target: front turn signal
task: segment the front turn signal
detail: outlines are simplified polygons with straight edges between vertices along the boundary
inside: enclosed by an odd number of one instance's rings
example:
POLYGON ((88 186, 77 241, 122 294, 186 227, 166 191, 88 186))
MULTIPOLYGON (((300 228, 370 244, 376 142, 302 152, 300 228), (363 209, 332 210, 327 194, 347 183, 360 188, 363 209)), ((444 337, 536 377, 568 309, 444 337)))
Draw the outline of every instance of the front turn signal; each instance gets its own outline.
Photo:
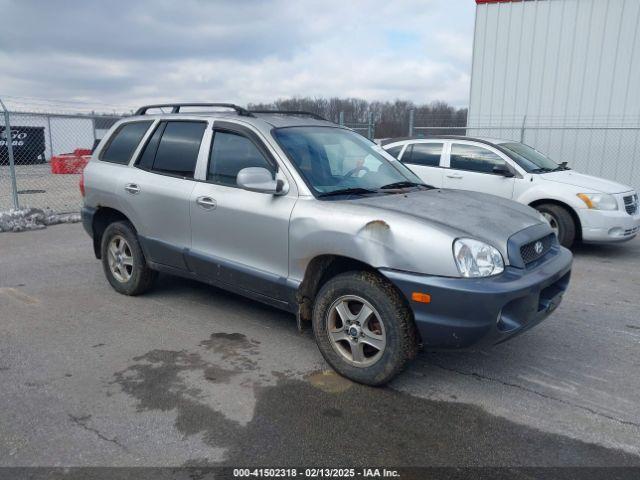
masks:
POLYGON ((421 303, 430 303, 431 301, 431 295, 425 293, 417 292, 413 292, 411 296, 411 299, 416 302, 421 303))

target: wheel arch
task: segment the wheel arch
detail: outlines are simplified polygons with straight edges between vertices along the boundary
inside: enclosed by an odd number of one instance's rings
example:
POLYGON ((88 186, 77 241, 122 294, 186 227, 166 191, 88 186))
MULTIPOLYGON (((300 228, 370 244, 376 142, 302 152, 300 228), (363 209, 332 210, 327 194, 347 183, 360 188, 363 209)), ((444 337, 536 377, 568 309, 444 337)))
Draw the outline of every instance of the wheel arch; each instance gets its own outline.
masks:
POLYGON ((108 207, 99 207, 94 214, 92 222, 93 242, 94 253, 97 259, 101 259, 101 249, 102 237, 107 227, 112 223, 120 221, 125 221, 131 224, 131 222, 127 216, 120 211, 116 209, 108 207))
POLYGON ((302 321, 311 321, 314 301, 317 294, 322 286, 329 280, 339 274, 350 271, 369 271, 377 274, 381 274, 376 268, 360 260, 344 256, 332 254, 325 254, 314 257, 307 265, 303 280, 299 286, 295 297, 299 307, 299 316, 302 321))
POLYGON ((544 198, 533 201, 528 204, 530 207, 535 208, 543 204, 552 204, 563 208, 568 211, 572 218, 575 224, 576 228, 576 241, 581 241, 582 237, 582 227, 580 219, 575 209, 566 203, 555 199, 544 198))

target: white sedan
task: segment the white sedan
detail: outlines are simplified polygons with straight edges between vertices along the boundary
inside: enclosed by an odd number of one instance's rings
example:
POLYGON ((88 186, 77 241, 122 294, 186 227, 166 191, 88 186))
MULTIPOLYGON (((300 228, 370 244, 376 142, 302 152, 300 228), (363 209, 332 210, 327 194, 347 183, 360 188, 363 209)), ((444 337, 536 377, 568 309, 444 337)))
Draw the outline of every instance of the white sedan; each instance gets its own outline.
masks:
POLYGON ((510 140, 455 136, 442 136, 423 139, 389 140, 382 145, 385 150, 411 168, 425 183, 441 188, 478 191, 508 198, 534 207, 545 216, 556 233, 562 246, 570 246, 576 241, 599 243, 625 241, 634 238, 640 229, 640 210, 637 192, 631 187, 615 182, 575 172, 562 163, 558 164, 529 146, 510 140))

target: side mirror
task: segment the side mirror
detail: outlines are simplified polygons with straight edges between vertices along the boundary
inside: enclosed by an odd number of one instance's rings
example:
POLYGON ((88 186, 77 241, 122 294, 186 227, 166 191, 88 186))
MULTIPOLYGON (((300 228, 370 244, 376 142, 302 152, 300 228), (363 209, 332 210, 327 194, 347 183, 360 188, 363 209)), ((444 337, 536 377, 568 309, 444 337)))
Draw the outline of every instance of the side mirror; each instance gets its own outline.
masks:
POLYGON ((239 187, 249 191, 264 193, 275 195, 283 195, 287 193, 288 189, 286 183, 280 179, 274 179, 272 172, 265 168, 261 167, 248 167, 239 171, 237 175, 236 182, 239 187))
POLYGON ((499 175, 501 175, 508 178, 513 177, 514 177, 514 175, 506 166, 502 165, 495 165, 492 169, 492 173, 499 175))

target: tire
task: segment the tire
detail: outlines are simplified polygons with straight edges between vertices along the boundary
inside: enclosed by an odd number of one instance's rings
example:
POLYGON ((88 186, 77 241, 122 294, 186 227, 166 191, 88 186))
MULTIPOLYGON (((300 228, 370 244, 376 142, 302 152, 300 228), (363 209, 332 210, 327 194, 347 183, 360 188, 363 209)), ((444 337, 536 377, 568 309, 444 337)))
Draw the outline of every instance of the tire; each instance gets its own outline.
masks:
POLYGON ((151 288, 158 273, 148 267, 145 258, 134 229, 129 222, 122 221, 109 224, 102 235, 101 246, 101 256, 104 272, 111 286, 118 292, 125 295, 133 296, 142 294, 151 288), (117 268, 111 267, 115 257, 108 250, 115 246, 121 257, 121 262, 115 261, 117 268))
POLYGON ((418 349, 418 335, 411 311, 401 295, 390 283, 378 275, 370 272, 362 271, 343 273, 331 279, 322 286, 316 298, 312 321, 316 342, 321 353, 327 362, 340 374, 354 381, 373 386, 384 385, 401 372, 408 362, 414 358, 418 349), (365 306, 373 311, 366 319, 363 313, 365 306), (347 322, 342 321, 343 314, 347 316, 347 322), (377 345, 382 348, 373 347, 372 342, 377 345), (348 308, 349 312, 344 312, 344 307, 348 308))
POLYGON ((576 239, 576 224, 570 212, 565 208, 561 206, 553 204, 542 204, 535 207, 538 211, 547 217, 551 224, 552 228, 557 231, 558 240, 562 246, 569 248, 573 245, 576 239))

